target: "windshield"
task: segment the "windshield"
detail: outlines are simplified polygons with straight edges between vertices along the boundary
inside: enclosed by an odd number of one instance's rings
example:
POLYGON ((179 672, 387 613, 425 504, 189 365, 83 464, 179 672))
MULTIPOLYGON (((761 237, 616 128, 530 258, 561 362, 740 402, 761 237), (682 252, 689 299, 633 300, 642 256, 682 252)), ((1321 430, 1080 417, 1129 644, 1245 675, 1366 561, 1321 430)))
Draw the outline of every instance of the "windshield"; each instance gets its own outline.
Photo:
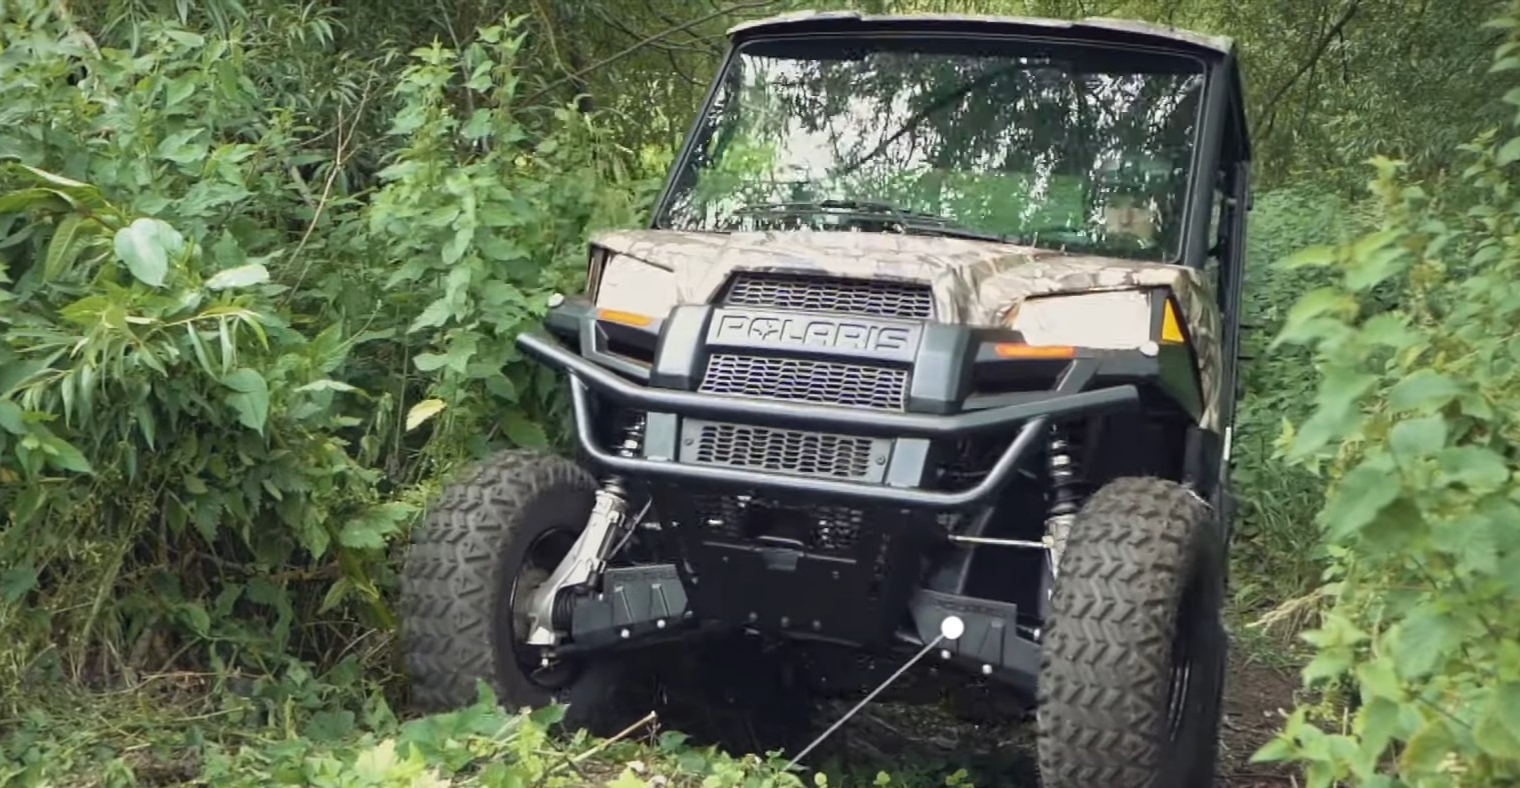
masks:
POLYGON ((655 221, 656 227, 717 232, 801 228, 921 233, 990 238, 1048 248, 1151 260, 1177 259, 1203 82, 1202 63, 1185 58, 1090 49, 973 50, 974 45, 851 41, 772 42, 747 46, 732 60, 655 221))

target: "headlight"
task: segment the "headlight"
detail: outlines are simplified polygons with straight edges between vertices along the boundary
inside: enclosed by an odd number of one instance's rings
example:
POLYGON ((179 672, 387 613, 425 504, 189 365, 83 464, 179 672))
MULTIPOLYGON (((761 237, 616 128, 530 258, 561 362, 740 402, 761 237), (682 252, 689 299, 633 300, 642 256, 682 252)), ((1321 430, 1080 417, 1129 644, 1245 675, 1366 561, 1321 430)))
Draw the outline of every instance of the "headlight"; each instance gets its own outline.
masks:
POLYGON ((675 274, 669 270, 656 267, 622 255, 614 255, 603 268, 598 282, 595 303, 601 309, 633 313, 663 319, 679 301, 675 274))
POLYGON ((1013 308, 1005 321, 1009 328, 1019 331, 1029 345, 1063 345, 1101 349, 1124 349, 1137 347, 1151 340, 1152 310, 1149 294, 1142 290, 1119 290, 1029 297, 1013 308))

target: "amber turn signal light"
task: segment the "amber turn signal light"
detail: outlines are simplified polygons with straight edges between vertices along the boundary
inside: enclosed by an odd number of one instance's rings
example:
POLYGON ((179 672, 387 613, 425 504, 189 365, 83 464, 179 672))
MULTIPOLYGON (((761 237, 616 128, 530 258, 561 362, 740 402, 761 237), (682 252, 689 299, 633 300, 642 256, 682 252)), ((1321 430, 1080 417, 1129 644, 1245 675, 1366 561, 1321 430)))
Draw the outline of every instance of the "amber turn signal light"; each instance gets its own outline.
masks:
POLYGON ((654 323, 654 318, 635 313, 616 310, 598 309, 598 318, 601 320, 639 328, 647 327, 654 323))
POLYGON ((1020 343, 999 343, 994 346, 994 351, 1000 358, 1011 359, 1072 359, 1076 354, 1076 348, 1071 346, 1051 345, 1047 346, 1031 345, 1020 343))

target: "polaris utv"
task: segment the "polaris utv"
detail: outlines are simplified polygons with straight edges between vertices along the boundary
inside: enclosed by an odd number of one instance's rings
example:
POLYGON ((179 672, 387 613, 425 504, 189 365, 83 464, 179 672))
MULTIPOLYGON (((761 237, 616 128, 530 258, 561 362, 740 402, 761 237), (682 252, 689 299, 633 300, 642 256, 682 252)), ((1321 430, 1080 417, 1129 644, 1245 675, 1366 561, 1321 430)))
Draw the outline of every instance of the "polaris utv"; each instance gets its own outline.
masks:
MULTIPOLYGON (((747 654, 817 694, 861 695, 919 651, 917 682, 1000 692, 1037 716, 1041 780, 1053 788, 1190 787, 1212 785, 1227 643, 1221 617, 1230 517, 1227 477, 1236 398, 1240 299, 1250 160, 1240 78, 1231 41, 1132 22, 805 13, 741 25, 645 229, 604 233, 592 240, 585 295, 552 297, 544 329, 517 338, 521 351, 567 378, 579 447, 573 458, 516 450, 499 454, 447 489, 416 535, 404 569, 403 626, 415 701, 428 709, 470 704, 484 680, 510 708, 568 701, 569 724, 604 727, 646 646, 671 645, 699 670, 747 654)), ((782 703, 770 690, 752 704, 782 703)))

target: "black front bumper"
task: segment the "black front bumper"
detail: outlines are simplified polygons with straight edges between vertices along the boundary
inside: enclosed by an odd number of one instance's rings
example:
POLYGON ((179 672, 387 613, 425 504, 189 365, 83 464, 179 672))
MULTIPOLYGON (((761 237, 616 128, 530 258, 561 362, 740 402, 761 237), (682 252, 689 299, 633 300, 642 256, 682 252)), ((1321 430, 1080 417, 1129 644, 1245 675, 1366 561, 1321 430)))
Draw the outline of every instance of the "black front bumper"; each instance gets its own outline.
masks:
POLYGON ((1018 337, 1010 332, 933 324, 901 359, 916 382, 907 409, 895 411, 708 394, 695 391, 710 347, 712 321, 734 311, 709 306, 679 307, 670 318, 644 329, 656 343, 651 364, 640 364, 608 350, 606 327, 587 304, 567 303, 550 316, 549 328, 568 342, 550 336, 523 334, 516 343, 527 355, 570 376, 578 439, 589 461, 607 471, 655 482, 688 482, 711 486, 762 490, 768 494, 794 494, 914 508, 957 509, 986 503, 1003 489, 1021 461, 1037 446, 1050 419, 1091 415, 1137 407, 1141 392, 1132 382, 1098 386, 1106 378, 1143 378, 1159 360, 1138 354, 1079 350, 1071 359, 1028 361, 999 359, 992 348, 1018 337), (695 420, 889 439, 891 448, 876 460, 883 466, 872 483, 680 462, 681 421, 695 420), (1013 435, 988 473, 972 487, 956 490, 932 489, 926 466, 930 442, 1013 435), (966 391, 975 366, 1043 365, 1054 385, 1047 389, 980 396, 966 391), (642 456, 627 456, 602 445, 594 415, 602 403, 648 414, 642 456))
POLYGON ((575 299, 550 311, 547 335, 523 334, 517 344, 525 354, 569 376, 577 433, 585 458, 600 470, 646 484, 659 501, 662 526, 668 517, 680 557, 657 581, 609 574, 611 607, 578 610, 575 642, 587 649, 659 630, 676 620, 721 629, 739 627, 868 647, 928 642, 948 614, 963 618, 968 635, 944 649, 972 669, 1028 686, 1038 666, 1038 646, 1023 634, 1017 605, 921 587, 924 555, 945 543, 941 515, 991 505, 1044 443, 1050 422, 1131 409, 1173 379, 1171 399, 1188 407, 1191 363, 1183 347, 1155 352, 1076 350, 1065 356, 1025 357, 1005 352, 1022 341, 1015 331, 943 324, 809 315, 796 319, 817 337, 837 341, 828 321, 856 330, 849 342, 796 342, 809 334, 725 332, 724 328, 789 318, 770 311, 706 305, 679 306, 663 319, 632 326, 575 299), (852 407, 796 401, 811 394, 777 377, 770 384, 791 390, 792 400, 717 394, 704 389, 716 360, 725 354, 897 369, 905 387, 892 407, 852 407), (845 479, 822 472, 717 465, 692 452, 693 427, 765 429, 870 441, 869 472, 845 479), (967 443, 984 445, 982 475, 963 482, 936 475, 946 452, 967 443), (643 439, 634 449, 624 446, 612 416, 631 414, 644 419, 643 439), (885 325, 906 341, 873 344, 868 338, 885 325), (680 604, 665 595, 676 583, 683 588, 680 604), (759 522, 764 535, 734 523, 759 522))

